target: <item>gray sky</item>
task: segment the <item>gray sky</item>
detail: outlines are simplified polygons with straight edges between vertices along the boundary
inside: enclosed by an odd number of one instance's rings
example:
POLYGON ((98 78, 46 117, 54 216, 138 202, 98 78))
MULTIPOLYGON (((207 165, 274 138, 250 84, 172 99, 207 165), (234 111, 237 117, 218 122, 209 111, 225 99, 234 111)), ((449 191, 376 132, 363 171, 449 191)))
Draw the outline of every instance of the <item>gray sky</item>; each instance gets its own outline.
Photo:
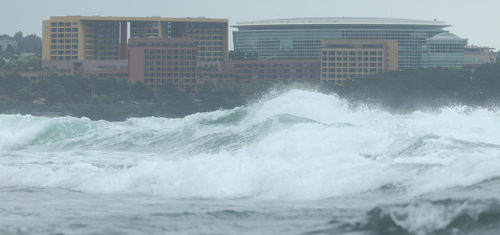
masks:
MULTIPOLYGON (((214 18, 229 19, 229 24, 233 25, 237 22, 268 19, 287 18, 320 17, 365 17, 398 18, 445 21, 452 26, 446 29, 460 37, 469 39, 469 45, 486 46, 493 47, 497 52, 500 48, 500 30, 497 26, 500 22, 500 0, 476 0, 472 1, 460 0, 272 0, 171 0, 113 0, 9 0, 2 0, 2 14, 0 14, 0 34, 8 34, 12 36, 18 31, 22 31, 24 35, 36 33, 40 37, 42 30, 42 21, 50 19, 50 16, 81 15, 90 16, 94 15, 109 16, 125 16, 142 17, 147 16, 180 17, 178 18, 204 16, 208 18, 214 18)), ((232 49, 232 39, 229 47, 232 49)), ((230 27, 230 31, 236 30, 230 27)))

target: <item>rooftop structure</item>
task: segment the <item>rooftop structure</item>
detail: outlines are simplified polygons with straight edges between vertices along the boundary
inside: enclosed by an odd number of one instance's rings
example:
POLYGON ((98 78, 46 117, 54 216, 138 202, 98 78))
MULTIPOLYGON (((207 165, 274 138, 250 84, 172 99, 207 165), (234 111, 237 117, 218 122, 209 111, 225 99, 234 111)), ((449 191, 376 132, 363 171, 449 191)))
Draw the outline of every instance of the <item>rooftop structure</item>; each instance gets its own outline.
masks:
POLYGON ((365 18, 336 18, 306 18, 266 20, 236 23, 233 27, 239 29, 233 33, 234 49, 246 52, 257 52, 260 60, 307 59, 319 59, 321 55, 321 39, 376 39, 398 41, 398 68, 421 67, 421 47, 425 44, 426 40, 440 33, 446 33, 445 28, 451 26, 442 21, 413 20, 409 19, 365 18))

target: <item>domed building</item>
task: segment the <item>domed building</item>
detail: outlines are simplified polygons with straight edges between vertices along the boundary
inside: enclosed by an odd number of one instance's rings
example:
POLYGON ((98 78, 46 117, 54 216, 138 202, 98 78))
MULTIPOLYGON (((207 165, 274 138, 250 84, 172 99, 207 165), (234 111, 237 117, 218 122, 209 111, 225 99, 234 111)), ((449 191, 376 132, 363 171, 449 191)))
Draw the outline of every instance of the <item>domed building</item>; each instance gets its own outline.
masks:
POLYGON ((261 60, 292 60, 321 59, 321 39, 370 39, 398 41, 398 68, 421 67, 422 57, 421 59, 422 46, 426 44, 426 40, 441 33, 448 33, 444 28, 451 26, 442 21, 436 21, 384 18, 363 18, 340 17, 336 18, 305 18, 283 19, 266 20, 247 22, 240 22, 232 26, 239 30, 233 32, 234 49, 244 52, 256 52, 261 60))
POLYGON ((426 44, 422 46, 422 67, 453 67, 462 68, 464 63, 464 48, 467 44, 467 39, 463 39, 454 34, 450 33, 441 33, 437 35, 426 40, 426 44))

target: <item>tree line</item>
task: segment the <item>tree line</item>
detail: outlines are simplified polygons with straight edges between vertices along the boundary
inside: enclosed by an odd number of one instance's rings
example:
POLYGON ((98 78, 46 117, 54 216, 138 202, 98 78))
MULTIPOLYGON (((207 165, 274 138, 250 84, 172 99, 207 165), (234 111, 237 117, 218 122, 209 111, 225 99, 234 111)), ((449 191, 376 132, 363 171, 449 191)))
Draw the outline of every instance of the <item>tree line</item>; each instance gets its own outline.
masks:
POLYGON ((196 93, 185 92, 172 83, 165 83, 155 92, 146 84, 140 81, 134 83, 130 80, 115 76, 109 79, 97 79, 96 74, 85 75, 81 74, 59 76, 51 69, 42 71, 40 81, 32 81, 21 77, 16 73, 0 75, 0 113, 9 114, 32 114, 40 112, 56 112, 81 117, 85 116, 94 120, 102 119, 112 121, 122 121, 130 117, 162 116, 176 118, 199 112, 206 112, 221 109, 228 109, 243 105, 247 100, 256 99, 266 93, 273 83, 264 81, 251 81, 247 83, 240 84, 233 80, 223 80, 219 81, 209 78, 204 78, 204 83, 196 93))
MULTIPOLYGON (((148 85, 138 81, 134 83, 130 80, 115 76, 109 79, 98 79, 95 74, 84 75, 80 74, 59 76, 49 68, 41 72, 42 79, 37 82, 22 78, 16 73, 0 75, 0 113, 21 114, 32 114, 38 112, 56 112, 81 117, 86 117, 96 120, 122 121, 130 117, 160 116, 174 118, 182 117, 198 112, 207 112, 219 109, 231 109, 261 98, 273 87, 291 87, 289 83, 280 83, 257 79, 238 82, 232 79, 217 80, 206 78, 196 93, 184 92, 172 83, 165 83, 155 93, 148 85)), ((409 113, 419 110, 438 110, 443 107, 462 105, 477 107, 498 108, 500 99, 500 64, 484 64, 476 69, 474 73, 466 69, 446 68, 419 68, 379 73, 347 80, 342 86, 327 82, 308 86, 323 93, 336 95, 354 108, 369 106, 381 108, 393 113, 409 113)))
POLYGON ((41 64, 41 58, 42 42, 41 38, 34 34, 28 35, 25 38, 20 30, 12 37, 5 34, 0 36, 0 40, 6 40, 15 41, 17 45, 17 50, 9 43, 5 49, 0 44, 0 72, 30 71, 38 71, 42 69, 41 64), (30 53, 33 55, 27 55, 21 56, 22 53, 30 53))
POLYGON ((405 69, 401 71, 389 71, 362 77, 358 77, 348 80, 341 86, 330 84, 324 84, 322 91, 328 93, 335 93, 340 97, 349 101, 349 105, 355 108, 368 105, 382 108, 394 113, 410 113, 419 110, 436 110, 448 106, 462 106, 491 108, 498 109, 500 102, 500 63, 493 64, 483 64, 473 72, 467 69, 449 68, 438 67, 434 68, 423 68, 405 69))

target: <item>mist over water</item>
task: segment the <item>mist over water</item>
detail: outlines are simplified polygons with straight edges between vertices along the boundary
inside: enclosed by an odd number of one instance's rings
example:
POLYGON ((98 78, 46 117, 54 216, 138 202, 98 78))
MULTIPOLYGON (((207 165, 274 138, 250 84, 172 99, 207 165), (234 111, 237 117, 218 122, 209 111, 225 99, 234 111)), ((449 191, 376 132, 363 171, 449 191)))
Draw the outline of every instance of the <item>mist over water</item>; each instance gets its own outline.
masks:
MULTIPOLYGON (((124 122, 91 121, 85 118, 49 118, 15 115, 0 115, 0 200, 0 216, 12 215, 12 204, 30 211, 18 198, 48 196, 61 211, 69 205, 92 222, 92 214, 73 204, 81 203, 96 207, 106 205, 115 208, 128 208, 132 211, 157 210, 143 205, 152 200, 160 207, 178 208, 166 214, 189 213, 170 225, 156 226, 178 234, 206 232, 207 227, 191 228, 184 223, 216 223, 209 234, 262 234, 274 230, 273 234, 335 234, 353 232, 361 234, 446 234, 450 231, 459 231, 463 234, 498 231, 498 198, 500 167, 500 113, 483 109, 472 110, 466 107, 447 107, 436 113, 415 112, 408 115, 396 115, 370 108, 351 110, 345 102, 334 96, 303 90, 291 90, 243 107, 206 113, 199 113, 178 119, 156 118, 131 118, 124 122), (245 225, 231 226, 228 221, 247 221, 245 225), (292 232, 285 230, 292 224, 302 224, 292 232), (265 227, 273 222, 276 228, 265 227), (187 200, 199 206, 191 207, 187 200), (89 198, 105 198, 96 201, 89 198)), ((47 228, 34 223, 25 230, 17 228, 14 219, 10 227, 0 221, 0 230, 14 234, 41 228, 52 232, 71 231, 64 227, 47 228)), ((39 212, 38 217, 46 213, 59 218, 62 212, 56 210, 51 212, 39 212)), ((86 225, 101 234, 107 234, 97 225, 86 225)), ((95 216, 109 219, 111 212, 105 211, 95 216)), ((126 229, 120 231, 132 234, 141 232, 126 229)), ((83 228, 83 234, 92 232, 83 228)), ((146 231, 161 233, 155 229, 146 231)))

